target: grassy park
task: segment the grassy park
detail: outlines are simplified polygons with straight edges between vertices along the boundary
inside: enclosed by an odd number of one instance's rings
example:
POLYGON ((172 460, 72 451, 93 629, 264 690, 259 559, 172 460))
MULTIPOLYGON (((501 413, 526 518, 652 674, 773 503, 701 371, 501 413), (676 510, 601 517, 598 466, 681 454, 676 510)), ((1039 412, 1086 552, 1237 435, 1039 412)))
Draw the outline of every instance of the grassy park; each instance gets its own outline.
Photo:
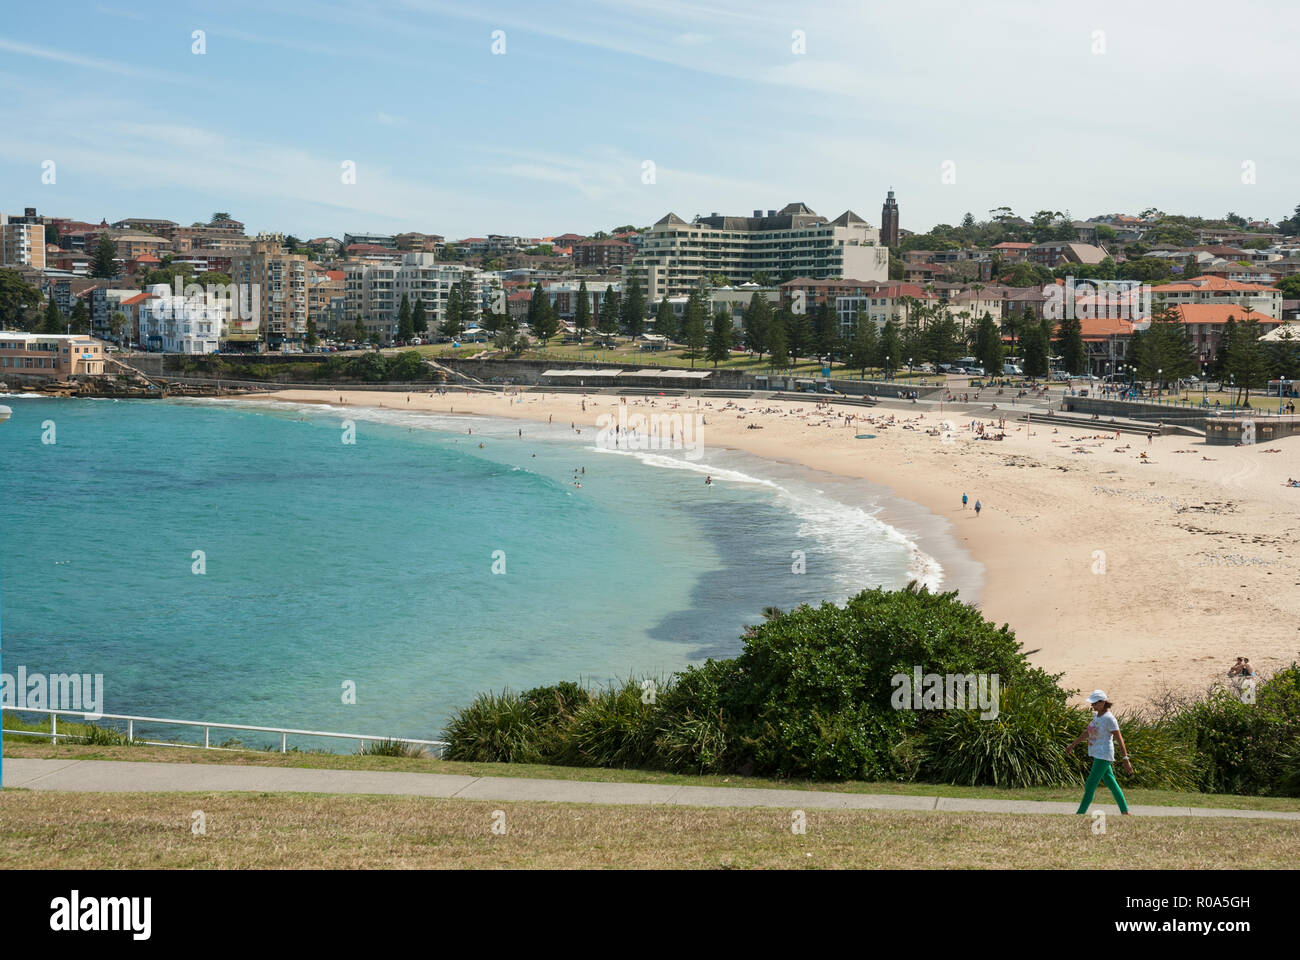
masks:
POLYGON ((1106 834, 1093 834, 1091 817, 1000 814, 808 810, 805 834, 793 834, 790 810, 495 802, 404 797, 213 793, 59 793, 7 790, 0 793, 0 861, 12 868, 113 869, 635 868, 664 869, 844 868, 961 869, 1013 865, 1019 868, 1086 869, 1122 862, 1128 869, 1284 868, 1300 860, 1300 837, 1292 821, 1185 818, 1110 818, 1106 834), (506 833, 493 834, 493 813, 504 808, 506 833), (206 832, 194 835, 192 813, 203 810, 206 832))

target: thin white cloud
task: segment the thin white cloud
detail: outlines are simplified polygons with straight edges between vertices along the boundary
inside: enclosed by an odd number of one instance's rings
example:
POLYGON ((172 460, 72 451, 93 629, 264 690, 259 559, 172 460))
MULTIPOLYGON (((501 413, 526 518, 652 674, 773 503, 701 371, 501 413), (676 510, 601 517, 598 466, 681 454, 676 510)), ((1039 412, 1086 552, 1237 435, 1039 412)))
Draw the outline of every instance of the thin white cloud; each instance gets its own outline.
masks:
POLYGON ((0 37, 0 50, 14 54, 58 62, 81 68, 90 69, 143 79, 165 80, 171 82, 189 82, 189 78, 159 71, 139 68, 127 63, 100 59, 73 52, 28 44, 0 37))

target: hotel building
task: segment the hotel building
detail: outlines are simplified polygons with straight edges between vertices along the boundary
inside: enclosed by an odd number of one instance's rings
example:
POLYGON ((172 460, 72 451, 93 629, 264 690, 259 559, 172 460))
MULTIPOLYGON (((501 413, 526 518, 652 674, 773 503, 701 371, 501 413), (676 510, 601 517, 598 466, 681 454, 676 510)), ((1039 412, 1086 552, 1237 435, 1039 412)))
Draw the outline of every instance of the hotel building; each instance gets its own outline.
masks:
POLYGON ((720 274, 734 284, 762 281, 764 274, 772 283, 788 277, 828 278, 851 277, 869 281, 888 279, 888 249, 879 243, 879 232, 850 210, 831 222, 800 203, 791 203, 781 210, 755 211, 752 217, 733 217, 714 214, 688 223, 670 212, 645 233, 637 256, 624 269, 624 286, 636 277, 649 301, 686 294, 701 281, 720 274))

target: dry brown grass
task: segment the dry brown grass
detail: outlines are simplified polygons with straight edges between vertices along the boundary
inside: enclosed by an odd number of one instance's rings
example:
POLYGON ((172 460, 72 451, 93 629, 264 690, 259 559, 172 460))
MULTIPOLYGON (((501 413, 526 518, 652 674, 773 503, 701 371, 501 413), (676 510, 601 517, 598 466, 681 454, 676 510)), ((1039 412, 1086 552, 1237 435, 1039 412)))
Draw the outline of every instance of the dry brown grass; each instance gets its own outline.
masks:
POLYGON ((806 835, 791 833, 791 811, 523 803, 511 804, 422 798, 267 794, 76 794, 17 790, 0 792, 0 863, 12 868, 562 868, 1087 868, 1098 865, 1190 869, 1294 867, 1300 860, 1300 826, 1292 822, 1185 818, 1109 818, 1105 835, 1093 835, 1090 817, 808 810, 806 835), (206 835, 193 835, 191 814, 198 809, 206 815, 206 835), (506 835, 492 833, 493 811, 505 811, 506 835))

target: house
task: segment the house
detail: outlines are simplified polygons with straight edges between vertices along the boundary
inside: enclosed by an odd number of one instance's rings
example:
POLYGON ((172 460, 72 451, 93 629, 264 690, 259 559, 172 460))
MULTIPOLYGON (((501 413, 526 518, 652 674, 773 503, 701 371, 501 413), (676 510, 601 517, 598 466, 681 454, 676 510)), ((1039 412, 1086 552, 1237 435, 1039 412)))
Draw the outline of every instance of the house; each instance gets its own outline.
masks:
POLYGON ((1108 252, 1100 246, 1085 243, 1056 241, 1050 241, 1032 245, 1027 252, 1029 262, 1053 268, 1062 263, 1099 264, 1109 256, 1108 252))

